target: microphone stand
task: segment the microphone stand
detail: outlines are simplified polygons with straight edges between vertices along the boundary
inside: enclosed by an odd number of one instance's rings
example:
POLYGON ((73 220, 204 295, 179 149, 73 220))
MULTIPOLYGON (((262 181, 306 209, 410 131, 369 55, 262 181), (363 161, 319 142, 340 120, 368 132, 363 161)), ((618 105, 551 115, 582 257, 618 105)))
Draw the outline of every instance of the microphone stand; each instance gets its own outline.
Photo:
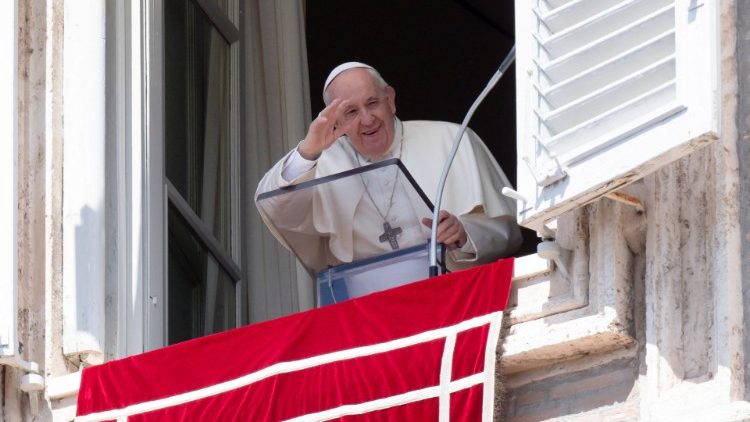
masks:
POLYGON ((437 257, 436 256, 437 244, 436 237, 437 233, 438 217, 442 199, 442 195, 445 185, 448 173, 456 154, 461 140, 471 118, 478 107, 491 90, 501 78, 505 72, 515 59, 515 44, 506 56, 496 72, 490 79, 484 89, 476 99, 467 113, 462 124, 455 137, 449 156, 444 165, 442 173, 438 184, 433 213, 431 231, 429 250, 429 259, 430 263, 429 272, 429 276, 433 277, 438 275, 437 257))

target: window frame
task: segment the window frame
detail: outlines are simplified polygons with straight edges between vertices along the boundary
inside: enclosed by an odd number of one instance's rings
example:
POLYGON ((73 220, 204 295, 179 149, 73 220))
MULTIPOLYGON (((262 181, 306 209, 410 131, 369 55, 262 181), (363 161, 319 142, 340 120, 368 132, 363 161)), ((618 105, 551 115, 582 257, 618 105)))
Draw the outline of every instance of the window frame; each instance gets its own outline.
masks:
MULTIPOLYGON (((168 271, 166 262, 168 243, 168 207, 184 200, 176 189, 170 189, 165 166, 165 133, 164 50, 164 11, 162 2, 147 2, 145 9, 145 16, 142 34, 146 48, 143 65, 144 147, 144 170, 143 243, 142 247, 144 267, 143 277, 144 337, 143 350, 150 350, 168 345, 168 271)), ((234 278, 236 289, 236 323, 241 325, 244 312, 242 296, 241 261, 240 169, 239 162, 240 151, 239 120, 239 72, 240 32, 236 25, 239 14, 239 4, 237 0, 230 0, 227 5, 231 13, 226 14, 214 3, 209 0, 194 0, 195 6, 201 8, 218 30, 229 46, 229 108, 230 176, 231 202, 230 206, 231 224, 231 253, 226 253, 216 244, 203 238, 200 234, 212 233, 184 207, 174 206, 181 217, 199 236, 213 257, 234 278)))

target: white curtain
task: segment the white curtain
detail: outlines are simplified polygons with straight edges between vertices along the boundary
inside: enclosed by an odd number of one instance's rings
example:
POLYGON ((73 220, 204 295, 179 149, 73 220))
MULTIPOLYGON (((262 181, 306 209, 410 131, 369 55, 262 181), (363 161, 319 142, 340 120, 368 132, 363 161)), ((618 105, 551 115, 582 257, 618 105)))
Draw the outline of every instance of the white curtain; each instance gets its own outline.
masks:
POLYGON ((310 308, 313 303, 312 283, 290 254, 280 246, 263 224, 255 208, 253 195, 258 182, 266 170, 304 137, 311 116, 304 25, 304 0, 269 1, 265 0, 244 0, 244 41, 243 62, 244 84, 241 95, 243 101, 244 149, 242 165, 245 169, 243 208, 246 223, 244 237, 248 241, 243 245, 244 265, 248 279, 245 284, 248 297, 249 315, 251 323, 310 308))

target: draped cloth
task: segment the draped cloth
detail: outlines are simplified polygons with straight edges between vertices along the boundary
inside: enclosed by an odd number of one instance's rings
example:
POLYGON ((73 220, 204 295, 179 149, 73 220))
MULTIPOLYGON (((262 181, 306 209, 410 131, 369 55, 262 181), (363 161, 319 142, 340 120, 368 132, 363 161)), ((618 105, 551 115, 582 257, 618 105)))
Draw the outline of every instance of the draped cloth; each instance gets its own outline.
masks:
POLYGON ((413 420, 492 421, 496 387, 496 353, 503 310, 507 304, 514 260, 506 259, 321 308, 188 341, 142 354, 83 369, 78 399, 77 421, 126 419, 132 421, 207 420, 294 421, 413 420))
MULTIPOLYGON (((346 190, 337 185, 336 191, 318 190, 308 204, 300 203, 281 207, 272 215, 266 210, 259 207, 260 214, 279 241, 289 246, 285 239, 294 239, 293 250, 306 265, 316 271, 331 266, 367 257, 357 253, 358 248, 369 251, 379 246, 377 240, 382 228, 382 223, 367 225, 359 215, 365 203, 365 189, 354 178, 346 190), (375 239, 372 245, 359 246, 355 242, 364 239, 375 239), (367 234, 355 239, 356 230, 363 231, 367 234), (307 237, 308 246, 300 247, 307 237)), ((506 217, 508 221, 515 221, 515 203, 500 194, 503 187, 510 186, 509 181, 480 138, 467 128, 447 180, 441 208, 461 218, 476 251, 475 263, 487 262, 512 253, 517 245, 504 242, 507 237, 519 242, 520 236, 513 238, 513 234, 502 233, 507 227, 497 225, 493 218, 506 217)), ((458 126, 452 123, 431 121, 405 121, 401 126, 397 120, 395 140, 388 156, 398 156, 433 203, 441 168, 449 154, 458 126)), ((321 154, 314 169, 289 182, 282 177, 282 170, 293 151, 279 161, 261 180, 256 195, 296 183, 337 173, 362 165, 347 137, 342 137, 321 154)), ((429 229, 425 228, 423 242, 429 238, 429 229)), ((518 230, 513 223, 511 230, 518 230)))

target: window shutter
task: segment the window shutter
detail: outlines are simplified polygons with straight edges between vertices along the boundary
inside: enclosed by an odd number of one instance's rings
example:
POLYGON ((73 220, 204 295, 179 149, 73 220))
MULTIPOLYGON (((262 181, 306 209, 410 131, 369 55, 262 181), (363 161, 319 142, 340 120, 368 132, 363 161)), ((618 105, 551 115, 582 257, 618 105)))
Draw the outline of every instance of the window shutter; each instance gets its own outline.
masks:
POLYGON ((16 13, 17 6, 14 0, 9 10, 0 15, 0 140, 0 201, 0 362, 15 355, 15 345, 17 273, 17 230, 16 215, 17 201, 16 186, 17 182, 16 171, 16 52, 16 13))
POLYGON ((516 0, 518 143, 518 192, 527 202, 519 202, 519 223, 538 231, 543 223, 575 207, 590 201, 716 139, 718 135, 718 47, 716 2, 695 0, 516 0))

